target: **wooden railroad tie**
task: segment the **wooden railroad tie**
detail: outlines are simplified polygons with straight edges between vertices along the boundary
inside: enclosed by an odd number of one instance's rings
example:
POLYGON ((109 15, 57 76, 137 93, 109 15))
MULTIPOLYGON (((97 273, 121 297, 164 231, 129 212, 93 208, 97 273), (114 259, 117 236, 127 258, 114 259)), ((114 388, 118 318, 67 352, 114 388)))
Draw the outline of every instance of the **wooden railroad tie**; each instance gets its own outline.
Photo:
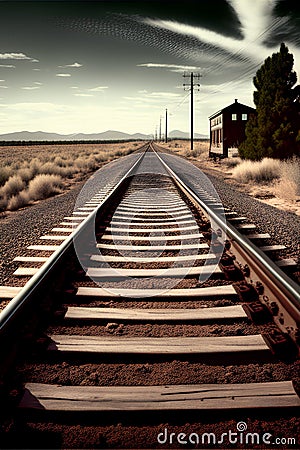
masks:
POLYGON ((90 353, 100 355, 150 355, 194 355, 203 356, 220 355, 228 357, 237 354, 246 356, 253 353, 265 356, 270 356, 271 352, 268 346, 261 335, 232 336, 218 337, 162 337, 164 338, 148 337, 91 336, 71 335, 50 335, 51 341, 46 349, 50 352, 84 353, 90 353))
POLYGON ((24 394, 19 404, 20 409, 45 411, 85 412, 123 411, 147 411, 176 410, 193 411, 251 409, 286 408, 296 408, 300 406, 300 401, 290 381, 282 381, 278 382, 251 383, 241 384, 211 384, 143 386, 68 386, 33 383, 26 383, 24 394))

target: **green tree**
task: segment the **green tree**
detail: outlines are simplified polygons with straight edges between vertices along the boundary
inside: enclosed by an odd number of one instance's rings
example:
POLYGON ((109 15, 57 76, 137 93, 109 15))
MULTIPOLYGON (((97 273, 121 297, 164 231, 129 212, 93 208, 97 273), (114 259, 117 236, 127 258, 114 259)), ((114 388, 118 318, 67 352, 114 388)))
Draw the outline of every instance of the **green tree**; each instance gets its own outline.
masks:
POLYGON ((247 124, 246 129, 246 140, 240 145, 240 157, 258 160, 264 157, 271 157, 283 159, 287 158, 295 154, 300 155, 300 86, 296 85, 297 79, 297 74, 293 71, 294 57, 283 42, 280 47, 280 51, 267 58, 264 63, 257 72, 253 80, 256 91, 254 91, 254 102, 256 106, 257 116, 250 119, 247 124))

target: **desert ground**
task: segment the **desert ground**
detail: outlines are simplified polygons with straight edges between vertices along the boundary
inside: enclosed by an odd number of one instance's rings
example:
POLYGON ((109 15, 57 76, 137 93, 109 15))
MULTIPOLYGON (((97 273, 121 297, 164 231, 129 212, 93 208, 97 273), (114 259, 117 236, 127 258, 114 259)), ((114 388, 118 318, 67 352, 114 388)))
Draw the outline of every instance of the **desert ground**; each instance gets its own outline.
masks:
POLYGON ((118 157, 126 155, 134 151, 140 146, 140 142, 123 142, 125 143, 76 144, 32 145, 17 146, 12 145, 0 147, 0 216, 5 216, 11 212, 30 205, 73 188, 78 183, 82 181, 89 175, 103 165, 118 157))
POLYGON ((195 141, 193 150, 190 149, 190 141, 176 140, 166 144, 162 142, 162 146, 173 151, 178 155, 188 158, 191 162, 204 171, 220 178, 241 192, 244 192, 260 201, 275 207, 284 211, 288 211, 300 215, 300 159, 298 158, 285 162, 276 161, 266 158, 262 162, 256 163, 249 161, 243 163, 239 157, 232 157, 215 161, 208 156, 209 150, 209 141, 195 141))
MULTIPOLYGON (((120 143, 83 144, 45 145, 5 146, 0 147, 0 218, 21 208, 27 207, 48 197, 59 194, 71 189, 94 171, 106 163, 118 157, 126 155, 136 150, 143 143, 139 142, 124 142, 120 143)), ((300 161, 296 158, 290 161, 282 163, 268 159, 258 163, 250 162, 242 162, 238 156, 215 161, 208 156, 209 146, 209 141, 195 141, 193 150, 190 150, 190 142, 186 140, 173 140, 167 143, 159 143, 162 147, 172 151, 179 156, 185 157, 198 167, 208 173, 220 178, 240 192, 244 192, 257 199, 274 207, 300 215, 300 161)))

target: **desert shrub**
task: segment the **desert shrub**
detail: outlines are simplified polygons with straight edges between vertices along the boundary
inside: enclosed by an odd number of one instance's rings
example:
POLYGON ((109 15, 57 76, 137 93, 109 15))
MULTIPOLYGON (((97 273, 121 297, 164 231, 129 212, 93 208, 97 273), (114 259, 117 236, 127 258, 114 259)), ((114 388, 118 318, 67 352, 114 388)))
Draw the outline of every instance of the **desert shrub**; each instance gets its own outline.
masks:
POLYGON ((280 177, 279 181, 274 184, 274 192, 277 196, 290 201, 296 201, 298 196, 300 195, 300 158, 294 157, 286 161, 282 162, 280 172, 280 177))
POLYGON ((193 157, 195 158, 199 156, 200 152, 198 149, 192 149, 194 150, 190 150, 186 152, 186 156, 189 157, 193 157))
POLYGON ((290 201, 294 202, 297 198, 296 191, 297 193, 297 188, 296 184, 292 181, 288 179, 283 178, 274 184, 273 191, 273 192, 277 197, 290 201))
POLYGON ((0 167, 0 186, 3 186, 7 181, 12 174, 12 172, 11 168, 7 166, 2 166, 4 167, 0 167))
POLYGON ((13 160, 10 158, 5 158, 2 160, 2 164, 3 166, 7 166, 11 167, 13 163, 13 160))
POLYGON ((251 181, 259 183, 270 182, 280 177, 280 167, 282 163, 278 160, 270 158, 265 158, 260 161, 253 161, 247 160, 242 162, 234 168, 232 172, 232 176, 238 181, 245 183, 251 181))
POLYGON ((95 159, 94 157, 90 157, 86 158, 82 157, 78 157, 75 161, 74 163, 75 165, 80 171, 91 170, 98 168, 98 163, 95 159))
POLYGON ((59 175, 47 174, 38 174, 34 179, 29 182, 28 191, 27 191, 30 199, 35 200, 44 199, 53 195, 61 192, 61 189, 63 185, 62 179, 59 175))
POLYGON ((81 156, 79 156, 74 160, 74 164, 79 170, 83 168, 84 166, 85 168, 85 163, 86 159, 81 156))
POLYGON ((15 195, 26 187, 24 182, 19 175, 14 175, 13 177, 12 175, 0 190, 0 196, 9 198, 15 195))
POLYGON ((139 143, 134 143, 129 145, 122 144, 122 149, 119 144, 89 146, 83 145, 68 146, 40 146, 16 148, 13 152, 9 151, 1 156, 0 181, 0 211, 7 209, 14 210, 27 204, 34 200, 47 197, 61 191, 63 178, 73 178, 74 174, 79 181, 83 175, 98 169, 103 162, 108 162, 117 157, 131 153, 139 143))
POLYGON ((42 163, 38 158, 34 158, 29 162, 29 166, 32 171, 32 172, 34 176, 38 174, 42 165, 42 163))
POLYGON ((87 166, 89 170, 95 170, 99 168, 98 162, 92 155, 88 158, 87 162, 88 166, 87 166))
POLYGON ((72 165, 68 165, 70 166, 62 167, 61 170, 61 176, 63 177, 72 178, 73 174, 78 172, 78 168, 72 165))
POLYGON ((58 175, 64 177, 68 177, 72 175, 76 170, 76 168, 72 166, 66 167, 64 167, 57 165, 53 162, 48 161, 41 165, 39 169, 39 174, 47 174, 58 175))
POLYGON ((7 204, 7 208, 5 209, 12 210, 16 210, 27 205, 28 205, 30 199, 29 196, 28 192, 25 190, 23 190, 16 195, 10 198, 7 204))
POLYGON ((49 161, 40 166, 39 173, 42 174, 46 174, 61 175, 61 167, 57 166, 54 162, 51 162, 49 161))
POLYGON ((6 196, 0 196, 0 212, 2 212, 6 210, 7 208, 8 200, 6 196))
POLYGON ((24 167, 20 169, 19 169, 18 173, 17 173, 25 183, 27 183, 32 179, 33 179, 35 175, 35 171, 32 168, 28 167, 24 167))
POLYGON ((106 156, 102 154, 97 154, 94 158, 95 158, 95 161, 99 162, 97 163, 105 162, 106 160, 106 156))
POLYGON ((295 184, 296 188, 296 195, 300 195, 300 158, 295 156, 294 157, 284 162, 284 163, 281 167, 281 176, 282 178, 286 178, 288 179, 295 184))
POLYGON ((233 168, 240 164, 242 160, 240 160, 242 159, 238 157, 234 157, 232 158, 228 158, 224 159, 224 162, 228 168, 233 168))
POLYGON ((10 167, 13 173, 15 173, 19 170, 21 166, 21 162, 19 161, 17 161, 10 165, 10 167))
POLYGON ((56 166, 65 167, 66 165, 66 160, 65 160, 61 157, 60 156, 56 156, 54 159, 54 161, 53 161, 56 166))

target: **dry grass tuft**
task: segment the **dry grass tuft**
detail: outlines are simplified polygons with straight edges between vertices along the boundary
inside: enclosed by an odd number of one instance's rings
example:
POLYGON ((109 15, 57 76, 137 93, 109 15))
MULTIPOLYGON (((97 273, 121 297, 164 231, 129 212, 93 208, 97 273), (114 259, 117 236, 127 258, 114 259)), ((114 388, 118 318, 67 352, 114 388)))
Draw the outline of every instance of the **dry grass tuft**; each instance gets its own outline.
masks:
POLYGON ((7 181, 1 189, 0 187, 0 197, 5 197, 9 198, 15 195, 19 192, 25 188, 25 184, 21 177, 18 175, 12 175, 7 181))
POLYGON ((297 200, 300 195, 300 158, 294 157, 291 159, 286 161, 281 164, 281 176, 279 181, 274 184, 274 194, 279 197, 294 202, 297 200))
POLYGON ((30 167, 22 167, 24 168, 20 168, 17 173, 26 184, 32 179, 33 179, 36 173, 34 169, 30 167))
POLYGON ((119 156, 124 156, 133 152, 141 143, 127 143, 93 144, 42 145, 7 147, 0 147, 0 211, 11 210, 16 210, 29 204, 34 200, 43 199, 61 192, 66 185, 65 180, 70 179, 81 181, 85 175, 100 168, 103 163, 108 162, 119 156))
POLYGON ((36 176, 33 180, 30 181, 27 192, 30 199, 34 200, 38 200, 47 198, 53 195, 61 192, 61 188, 63 187, 63 183, 62 179, 59 175, 47 174, 41 174, 36 176))
POLYGON ((25 190, 23 190, 16 195, 10 198, 8 202, 7 203, 7 209, 11 211, 13 211, 28 205, 30 202, 30 198, 29 193, 25 190))
POLYGON ((190 141, 186 140, 173 140, 166 144, 162 144, 167 148, 173 151, 178 155, 186 157, 192 159, 197 159, 197 161, 208 159, 209 149, 209 140, 198 141, 194 141, 193 150, 190 149, 190 141))
MULTIPOLYGON (((269 188, 271 194, 279 198, 290 201, 292 203, 298 200, 300 195, 300 158, 294 157, 285 161, 267 158, 266 158, 259 162, 255 162, 247 160, 242 162, 239 158, 233 158, 238 160, 238 165, 232 169, 232 175, 238 182, 245 183, 257 183, 261 185, 264 185, 269 188)), ((226 163, 228 165, 227 160, 226 163)))
POLYGON ((12 169, 8 166, 2 166, 4 167, 0 167, 0 186, 3 186, 8 180, 12 174, 12 169))
POLYGON ((260 161, 253 161, 247 160, 242 162, 232 169, 232 174, 233 178, 240 182, 245 183, 252 181, 258 183, 268 183, 280 178, 280 171, 281 161, 269 158, 265 158, 260 161))
POLYGON ((7 209, 8 201, 7 197, 5 196, 0 196, 0 212, 2 212, 6 210, 7 209))
POLYGON ((237 157, 233 157, 231 158, 225 158, 223 161, 226 166, 231 169, 237 166, 242 162, 241 158, 237 157))

